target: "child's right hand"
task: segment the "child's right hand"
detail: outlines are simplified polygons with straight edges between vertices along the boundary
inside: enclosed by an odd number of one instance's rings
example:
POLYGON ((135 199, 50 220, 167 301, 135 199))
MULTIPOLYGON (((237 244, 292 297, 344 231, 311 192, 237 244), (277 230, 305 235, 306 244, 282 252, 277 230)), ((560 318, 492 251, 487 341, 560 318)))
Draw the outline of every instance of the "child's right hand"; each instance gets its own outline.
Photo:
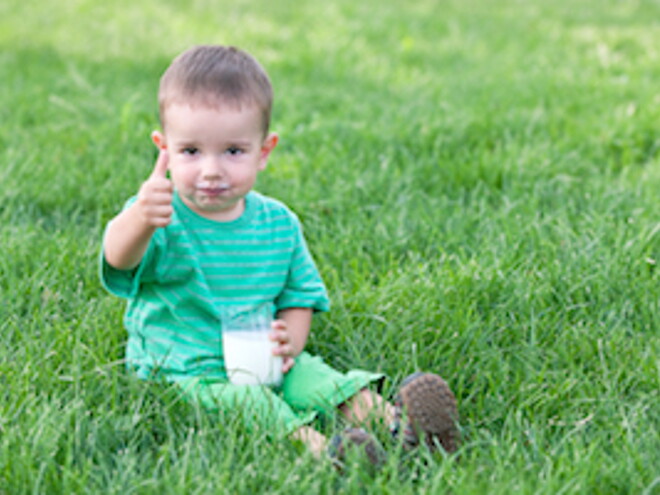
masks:
POLYGON ((166 150, 161 149, 154 168, 150 176, 142 185, 138 193, 136 204, 142 219, 148 226, 157 228, 169 225, 173 211, 172 203, 173 197, 173 183, 167 178, 168 162, 169 158, 166 150))

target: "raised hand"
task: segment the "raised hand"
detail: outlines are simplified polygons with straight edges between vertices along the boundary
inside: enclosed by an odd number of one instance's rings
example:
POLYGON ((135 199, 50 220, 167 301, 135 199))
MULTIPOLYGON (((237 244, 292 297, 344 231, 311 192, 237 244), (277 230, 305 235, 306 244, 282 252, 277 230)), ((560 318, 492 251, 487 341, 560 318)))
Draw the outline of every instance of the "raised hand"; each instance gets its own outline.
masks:
POLYGON ((173 196, 173 184, 167 177, 168 163, 169 159, 167 151, 162 149, 159 154, 154 168, 150 176, 142 185, 138 193, 136 204, 141 218, 148 226, 157 228, 166 226, 170 224, 173 210, 172 204, 173 196))

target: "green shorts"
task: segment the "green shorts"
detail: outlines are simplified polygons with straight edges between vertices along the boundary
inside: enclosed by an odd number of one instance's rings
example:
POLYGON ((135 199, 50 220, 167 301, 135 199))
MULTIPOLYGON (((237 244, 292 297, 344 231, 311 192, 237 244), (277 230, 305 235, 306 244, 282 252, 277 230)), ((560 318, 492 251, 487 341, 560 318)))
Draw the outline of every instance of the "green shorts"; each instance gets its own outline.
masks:
POLYGON ((178 383, 182 388, 184 398, 212 411, 222 410, 227 411, 239 409, 244 416, 248 428, 263 428, 270 432, 288 434, 309 423, 319 414, 327 416, 332 415, 338 406, 372 383, 383 380, 384 375, 360 370, 352 370, 346 373, 342 373, 327 365, 322 359, 303 352, 296 359, 295 365, 285 374, 281 387, 273 388, 264 386, 234 385, 223 379, 193 378, 178 383))

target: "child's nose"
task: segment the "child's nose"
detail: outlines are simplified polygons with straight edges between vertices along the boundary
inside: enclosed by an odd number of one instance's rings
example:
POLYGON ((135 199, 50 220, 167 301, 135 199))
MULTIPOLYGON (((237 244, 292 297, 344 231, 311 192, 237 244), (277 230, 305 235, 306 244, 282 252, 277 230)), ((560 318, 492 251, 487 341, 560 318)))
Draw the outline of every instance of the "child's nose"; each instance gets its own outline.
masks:
POLYGON ((221 157, 211 156, 205 161, 204 166, 202 172, 204 177, 220 177, 224 176, 225 172, 221 157))

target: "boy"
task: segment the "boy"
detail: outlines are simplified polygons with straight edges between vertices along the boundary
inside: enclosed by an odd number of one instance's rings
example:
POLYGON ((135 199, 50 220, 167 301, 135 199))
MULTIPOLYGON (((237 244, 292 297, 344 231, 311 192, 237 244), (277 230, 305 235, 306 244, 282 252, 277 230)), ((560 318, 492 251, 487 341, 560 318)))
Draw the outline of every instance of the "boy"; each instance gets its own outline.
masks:
MULTIPOLYGON (((317 457, 329 446, 325 437, 308 425, 315 415, 338 409, 349 421, 363 423, 375 415, 397 432, 404 408, 409 419, 401 435, 406 445, 416 445, 421 434, 432 448, 437 439, 448 452, 456 449, 456 411, 454 397, 440 377, 430 374, 415 374, 404 382, 395 406, 368 390, 369 384, 381 380, 383 375, 357 370, 342 374, 304 351, 314 311, 326 311, 329 305, 326 290, 306 245, 297 217, 285 205, 252 190, 259 172, 264 169, 279 137, 269 131, 273 95, 271 84, 263 68, 250 55, 234 47, 196 46, 177 57, 162 76, 159 92, 161 131, 153 131, 152 140, 160 151, 154 169, 137 194, 108 225, 103 240, 101 275, 104 286, 112 293, 129 299, 124 322, 128 332, 126 365, 141 378, 162 377, 181 386, 184 396, 209 408, 241 408, 257 427, 268 428, 303 441, 317 457), (281 388, 233 385, 227 381, 222 350, 222 316, 229 308, 271 303, 276 316, 270 337, 276 344, 273 353, 282 356, 284 377, 281 388)), ((339 454, 350 444, 361 444, 374 462, 377 442, 361 429, 349 429, 334 442, 339 454)))

